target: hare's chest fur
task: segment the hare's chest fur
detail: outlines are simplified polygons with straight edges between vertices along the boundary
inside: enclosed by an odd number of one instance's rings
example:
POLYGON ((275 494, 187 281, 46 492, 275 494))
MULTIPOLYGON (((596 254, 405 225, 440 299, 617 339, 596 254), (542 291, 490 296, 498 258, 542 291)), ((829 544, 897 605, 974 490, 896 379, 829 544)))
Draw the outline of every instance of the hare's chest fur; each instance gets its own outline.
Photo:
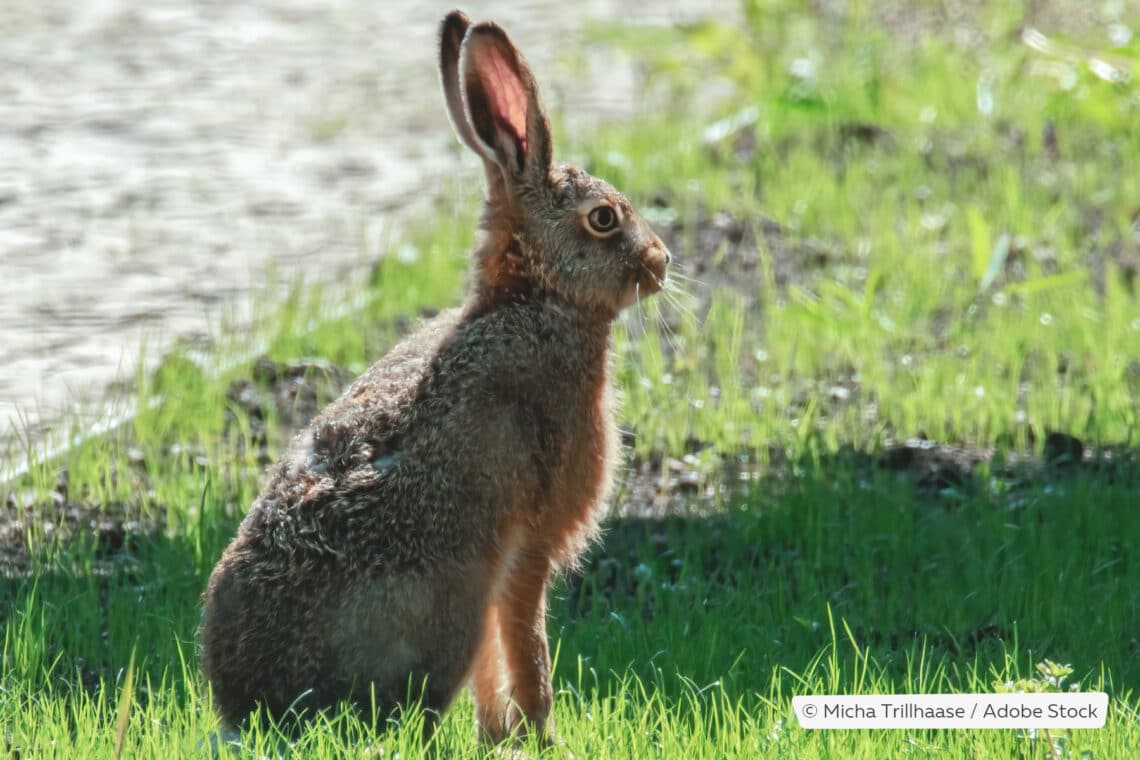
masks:
POLYGON ((538 515, 539 527, 555 538, 556 557, 559 565, 571 565, 596 533, 602 510, 611 493, 614 476, 620 457, 619 439, 614 416, 614 391, 606 380, 593 390, 597 395, 588 413, 578 420, 580 435, 575 437, 575 445, 567 453, 563 469, 553 483, 543 512, 538 515))
POLYGON ((615 420, 615 394, 609 378, 609 329, 588 332, 579 328, 559 312, 546 312, 536 320, 540 329, 528 331, 512 368, 483 378, 498 389, 484 395, 497 397, 502 405, 493 416, 500 424, 490 423, 486 430, 490 437, 504 436, 514 443, 505 446, 489 440, 487 450, 511 452, 491 469, 510 474, 501 492, 506 520, 499 540, 510 546, 516 539, 531 547, 542 546, 559 566, 572 563, 596 532, 600 509, 611 492, 614 472, 619 461, 619 440, 615 420))

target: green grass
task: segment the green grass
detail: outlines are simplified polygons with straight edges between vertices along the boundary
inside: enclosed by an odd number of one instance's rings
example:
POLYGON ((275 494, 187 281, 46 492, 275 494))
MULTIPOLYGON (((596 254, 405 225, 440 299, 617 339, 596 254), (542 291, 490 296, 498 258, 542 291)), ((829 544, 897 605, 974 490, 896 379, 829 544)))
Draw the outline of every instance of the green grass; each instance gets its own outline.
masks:
MULTIPOLYGON (((651 479, 686 454, 716 496, 662 521, 622 509, 578 576, 562 580, 550 599, 558 732, 577 757, 1126 757, 1140 751, 1140 562, 1140 471, 1128 463, 1140 418, 1140 306, 1129 256, 1139 256, 1140 42, 1109 46, 1105 20, 1041 42, 1015 30, 1032 25, 1014 5, 969 18, 985 37, 883 26, 878 3, 856 4, 848 16, 817 16, 790 2, 753 3, 744 29, 709 24, 662 33, 597 32, 650 58, 654 116, 583 138, 567 151, 635 197, 661 225, 678 218, 679 307, 659 297, 617 327, 623 423, 635 430, 638 473, 651 479), (996 691, 1009 682, 1040 687, 1035 665, 1045 659, 1073 665, 1072 683, 1111 694, 1107 726, 1088 731, 804 731, 790 709, 795 694, 996 691), (997 458, 962 481, 931 487, 874 457, 893 442, 922 433, 936 440, 997 449, 997 458), (1001 462, 1038 455, 1051 429, 1114 448, 1116 465, 1009 469, 1001 462), (721 210, 757 230, 757 262, 740 268, 727 244, 702 249, 701 220, 721 210), (734 94, 702 117, 690 104, 712 75, 729 80, 734 94), (708 125, 734 115, 745 130, 709 145, 708 125), (719 481, 722 460, 746 460, 746 485, 719 481), (1133 75, 1131 84, 1105 81, 1102 59, 1133 75)), ((21 490, 37 495, 44 521, 58 516, 43 503, 66 467, 71 498, 98 504, 126 503, 164 521, 165 530, 109 549, 83 530, 65 543, 39 520, 26 536, 37 574, 0 582, 0 752, 22 757, 189 757, 216 726, 196 663, 194 636, 204 580, 257 490, 262 468, 248 418, 225 397, 230 379, 248 376, 248 335, 221 326, 206 357, 180 349, 139 382, 139 413, 126 431, 85 442, 56 461, 29 458, 21 490)), ((276 359, 319 356, 360 371, 396 339, 399 318, 458 301, 475 214, 473 198, 442 203, 439 223, 380 262, 367 288, 340 290, 299 285, 284 300, 264 296, 253 333, 276 359)), ((416 757, 423 754, 415 709, 395 724, 371 715, 336 714, 289 741, 260 727, 246 733, 238 757, 416 757)), ((435 741, 439 756, 476 756, 471 703, 465 695, 445 719, 435 741)))
MULTIPOLYGON (((894 44, 871 21, 820 23, 798 12, 766 10, 752 31, 703 26, 676 35, 690 44, 643 41, 665 58, 705 44, 710 51, 741 50, 732 60, 742 91, 755 97, 731 103, 726 115, 754 110, 755 154, 738 162, 726 144, 710 148, 683 113, 690 91, 682 87, 675 117, 606 135, 589 166, 624 188, 668 196, 681 213, 698 206, 781 223, 786 246, 820 241, 829 255, 824 267, 792 262, 809 271, 785 288, 773 283, 773 252, 761 245, 759 271, 735 284, 761 303, 739 343, 738 312, 730 303, 717 303, 703 328, 681 333, 680 386, 633 387, 628 413, 651 446, 676 440, 679 416, 701 439, 743 435, 754 445, 788 436, 787 406, 804 379, 826 382, 841 371, 855 375, 878 409, 870 426, 858 406, 821 426, 833 447, 838 440, 873 441, 885 430, 990 444, 1003 434, 1025 447, 1027 426, 1064 430, 1098 440, 1130 440, 1138 424, 1140 327, 1131 272, 1115 264, 1113 255, 1134 256, 1140 247, 1135 218, 1140 178, 1132 169, 1140 157, 1140 97, 1135 88, 1099 80, 1085 65, 1102 51, 1092 48, 1072 62, 1049 59, 1016 40, 1015 17, 991 19, 986 43, 958 46, 936 36, 917 46, 894 44), (730 360, 727 372, 706 373, 709 336, 729 341, 727 349, 744 355, 745 374, 730 360), (686 408, 711 382, 734 395, 691 414, 686 408), (843 136, 862 124, 882 130, 872 142, 843 136), (1061 89, 1048 63, 1072 74, 1072 89, 1061 89), (993 92, 989 113, 978 112, 979 87, 993 92), (1049 131, 1057 137, 1057 158, 1042 143, 1049 131), (803 77, 787 70, 815 58, 803 77)), ((1136 41, 1112 56, 1140 76, 1136 41)), ((633 355, 651 357, 656 347, 639 345, 633 355)), ((685 60, 695 78, 704 70, 685 60)))

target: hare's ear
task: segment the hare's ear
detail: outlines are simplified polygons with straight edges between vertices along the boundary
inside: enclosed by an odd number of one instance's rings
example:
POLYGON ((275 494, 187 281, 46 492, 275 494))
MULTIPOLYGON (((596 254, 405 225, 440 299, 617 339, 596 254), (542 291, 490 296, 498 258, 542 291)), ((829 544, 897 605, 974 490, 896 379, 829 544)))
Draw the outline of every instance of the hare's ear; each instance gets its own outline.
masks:
POLYGON ((544 180, 551 166, 552 152, 549 123, 539 101, 535 80, 521 55, 501 28, 489 21, 472 27, 467 33, 461 48, 460 77, 468 121, 483 149, 480 153, 500 167, 505 176, 515 181, 526 179, 536 183, 544 180))
POLYGON ((489 159, 484 148, 477 139, 468 120, 461 90, 459 68, 462 42, 470 25, 470 20, 462 11, 454 10, 443 19, 440 31, 440 73, 446 103, 453 128, 462 142, 484 159, 489 159))

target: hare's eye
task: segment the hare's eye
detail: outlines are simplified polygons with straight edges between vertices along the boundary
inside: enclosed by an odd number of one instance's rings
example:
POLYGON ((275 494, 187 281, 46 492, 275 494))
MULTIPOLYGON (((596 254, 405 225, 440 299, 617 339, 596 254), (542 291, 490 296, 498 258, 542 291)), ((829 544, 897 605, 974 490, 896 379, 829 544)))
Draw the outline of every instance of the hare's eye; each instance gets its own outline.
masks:
POLYGON ((609 205, 601 205, 591 210, 587 217, 587 222, 591 232, 596 235, 602 236, 606 236, 616 230, 618 225, 618 216, 615 210, 609 205))

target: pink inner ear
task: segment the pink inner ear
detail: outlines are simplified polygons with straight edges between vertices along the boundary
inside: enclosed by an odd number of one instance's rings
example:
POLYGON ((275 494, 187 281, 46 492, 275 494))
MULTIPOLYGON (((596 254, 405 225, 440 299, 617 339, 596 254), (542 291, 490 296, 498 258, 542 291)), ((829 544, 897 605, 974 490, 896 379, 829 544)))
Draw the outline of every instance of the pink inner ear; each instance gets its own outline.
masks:
POLYGON ((521 151, 525 154, 527 147, 526 126, 527 94, 522 82, 511 66, 497 53, 482 57, 476 61, 479 79, 483 82, 490 102, 489 106, 497 122, 507 127, 512 131, 521 151))

